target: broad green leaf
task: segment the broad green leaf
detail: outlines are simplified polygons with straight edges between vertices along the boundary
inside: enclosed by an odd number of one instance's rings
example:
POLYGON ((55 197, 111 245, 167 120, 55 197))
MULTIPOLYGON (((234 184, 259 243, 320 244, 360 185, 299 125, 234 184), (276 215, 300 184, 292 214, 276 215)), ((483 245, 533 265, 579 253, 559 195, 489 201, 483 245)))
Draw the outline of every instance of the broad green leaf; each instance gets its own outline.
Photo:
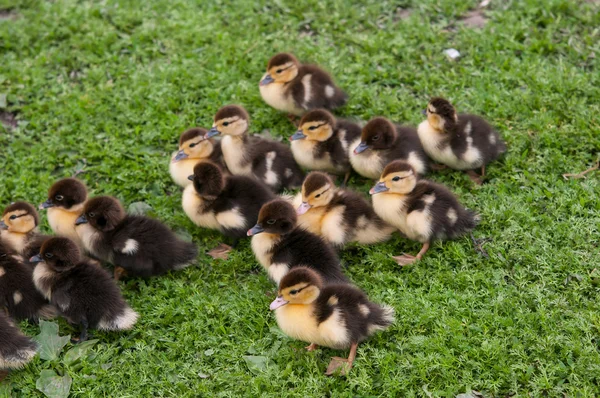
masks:
POLYGON ((146 215, 149 211, 153 210, 151 206, 144 202, 133 202, 135 203, 131 203, 128 209, 128 213, 132 215, 146 215))
POLYGON ((254 373, 263 371, 267 368, 269 363, 269 359, 267 357, 263 356, 254 356, 250 355, 252 356, 243 356, 244 361, 245 360, 248 367, 250 371, 254 373))
POLYGON ((0 93, 0 109, 3 109, 7 107, 7 95, 4 93, 0 93))
POLYGON ((36 382, 36 388, 49 398, 67 398, 69 394, 72 382, 72 378, 67 374, 64 376, 59 376, 52 370, 42 370, 40 376, 36 382))
POLYGON ((64 347, 70 340, 70 335, 64 336, 59 336, 58 334, 59 328, 57 324, 53 322, 41 321, 40 323, 40 334, 35 337, 35 339, 39 345, 39 354, 41 359, 48 360, 56 360, 64 347))
POLYGON ((99 340, 89 340, 82 343, 78 344, 68 351, 63 358, 63 362, 68 365, 73 364, 87 354, 94 346, 99 340))

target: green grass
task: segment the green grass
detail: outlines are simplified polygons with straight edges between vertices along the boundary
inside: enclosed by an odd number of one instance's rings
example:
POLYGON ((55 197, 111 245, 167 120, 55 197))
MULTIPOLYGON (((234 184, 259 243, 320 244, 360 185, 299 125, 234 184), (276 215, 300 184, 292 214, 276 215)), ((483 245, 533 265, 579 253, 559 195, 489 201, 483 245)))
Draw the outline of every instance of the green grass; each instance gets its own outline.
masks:
MULTIPOLYGON (((364 119, 380 115, 416 125, 430 95, 445 95, 461 110, 485 115, 498 128, 510 147, 506 159, 489 167, 489 182, 478 189, 460 172, 442 172, 429 177, 450 186, 467 206, 483 214, 475 237, 492 239, 485 246, 489 259, 477 254, 469 238, 435 245, 421 263, 400 269, 389 255, 417 251, 420 245, 398 238, 381 245, 357 248, 343 253, 348 275, 376 301, 392 305, 397 311, 397 323, 360 346, 350 378, 328 378, 322 375, 331 356, 347 353, 324 349, 309 354, 302 349, 305 344, 282 336, 268 307, 276 289, 258 265, 247 242, 227 261, 214 261, 202 254, 196 267, 153 280, 129 280, 120 284, 125 296, 142 317, 134 332, 121 334, 95 333, 101 341, 94 349, 97 355, 73 368, 38 359, 9 378, 15 396, 41 396, 34 384, 42 369, 60 369, 73 377, 72 396, 138 397, 143 396, 449 396, 477 389, 487 396, 596 396, 600 394, 600 305, 598 300, 600 213, 598 172, 580 180, 563 180, 561 173, 583 171, 597 160, 600 150, 600 33, 600 8, 593 2, 568 0, 493 1, 486 11, 489 21, 482 30, 466 28, 457 21, 479 2, 470 0, 380 1, 367 5, 351 0, 249 1, 47 1, 0 0, 0 9, 10 10, 10 17, 0 21, 0 93, 7 94, 7 111, 17 113, 18 129, 0 129, 0 207, 20 198, 40 204, 53 180, 70 175, 85 164, 84 179, 94 194, 114 194, 126 204, 144 201, 172 228, 187 230, 203 251, 219 243, 220 234, 195 228, 180 208, 181 193, 168 176, 169 154, 175 150, 180 132, 193 125, 210 126, 215 110, 228 103, 244 104, 252 116, 252 131, 288 136, 295 131, 284 116, 262 103, 257 84, 271 55, 284 50, 327 67, 352 98, 339 115, 364 119), (270 364, 265 370, 249 370, 244 355, 266 356, 270 364), (463 55, 456 63, 447 60, 442 50, 453 47, 463 55), (407 19, 396 19, 398 5, 413 11, 407 19)), ((350 185, 367 194, 368 184, 355 177, 350 185)), ((37 326, 21 324, 30 336, 39 333, 37 326)), ((61 334, 75 331, 61 320, 61 334)))

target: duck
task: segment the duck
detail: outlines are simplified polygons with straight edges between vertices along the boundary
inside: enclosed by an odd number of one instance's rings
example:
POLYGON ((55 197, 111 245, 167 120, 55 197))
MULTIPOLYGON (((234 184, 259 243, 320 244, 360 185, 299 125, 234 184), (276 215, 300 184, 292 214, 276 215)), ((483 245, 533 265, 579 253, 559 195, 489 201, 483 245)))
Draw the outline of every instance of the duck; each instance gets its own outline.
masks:
POLYGON ((56 314, 56 310, 48 302, 37 290, 33 282, 33 268, 28 264, 26 264, 22 256, 17 254, 9 247, 5 241, 0 241, 0 313, 4 308, 10 317, 18 321, 25 320, 36 322, 41 318, 46 319, 52 319, 56 314))
POLYGON ((37 353, 37 344, 31 339, 22 333, 20 329, 16 327, 12 321, 0 310, 0 383, 6 375, 6 371, 21 368, 31 361, 37 353))
POLYGON ((375 212, 385 221, 396 228, 409 239, 424 244, 416 256, 405 254, 393 257, 399 265, 407 265, 421 259, 428 250, 433 240, 444 240, 457 238, 473 230, 480 221, 479 215, 463 206, 451 191, 442 185, 423 179, 419 178, 418 174, 409 163, 402 161, 393 161, 384 168, 379 181, 370 191, 375 212))
POLYGON ((396 125, 384 117, 376 117, 369 121, 362 129, 361 136, 351 144, 349 156, 353 169, 362 176, 374 180, 378 179, 386 165, 393 160, 403 160, 409 163, 421 175, 425 175, 428 170, 429 160, 420 142, 416 129, 410 126, 396 125))
POLYGON ((255 224, 262 205, 275 198, 271 190, 255 178, 235 175, 225 176, 221 168, 215 163, 208 161, 201 161, 195 165, 192 173, 188 178, 192 183, 184 189, 182 200, 182 206, 187 216, 198 226, 217 230, 233 240, 233 244, 222 251, 224 255, 232 248, 236 247, 240 239, 246 237, 247 230, 255 224))
POLYGON ((36 288, 59 310, 61 315, 70 323, 74 325, 79 325, 80 331, 79 342, 85 341, 88 337, 88 328, 110 331, 120 331, 132 329, 138 320, 139 316, 124 300, 118 287, 108 272, 96 263, 85 261, 81 256, 78 246, 68 238, 54 237, 43 243, 39 254, 29 260, 36 264, 33 274, 33 278, 36 288))
POLYGON ((126 275, 146 278, 163 274, 171 270, 180 270, 187 267, 196 259, 198 252, 196 245, 179 239, 169 228, 159 221, 148 217, 127 215, 121 204, 116 198, 108 196, 97 196, 87 201, 82 214, 76 219, 75 224, 84 226, 79 230, 85 249, 97 258, 115 264, 115 279, 126 275))
POLYGON ((47 200, 38 207, 47 210, 47 216, 49 225, 55 235, 60 236, 67 237, 75 242, 82 248, 83 243, 79 236, 75 222, 82 212, 88 195, 86 185, 78 179, 74 178, 63 178, 54 183, 49 189, 47 200))
POLYGON ((178 185, 184 188, 192 182, 187 178, 193 174, 194 166, 201 160, 209 160, 218 164, 222 168, 226 168, 222 155, 221 146, 221 142, 214 139, 206 137, 208 130, 199 127, 195 127, 185 131, 180 135, 178 152, 174 153, 171 159, 169 170, 173 181, 178 185))
POLYGON ((283 189, 294 189, 300 186, 304 177, 304 173, 295 161, 291 149, 281 143, 255 136, 251 137, 247 134, 250 120, 248 113, 243 107, 235 105, 221 107, 214 117, 214 123, 207 135, 210 138, 223 133, 222 146, 223 156, 228 169, 233 175, 243 175, 255 177, 271 188, 275 193, 283 189))
POLYGON ((348 95, 336 85, 330 75, 318 66, 301 64, 294 55, 287 53, 279 53, 268 60, 267 70, 259 82, 259 90, 264 101, 271 107, 294 116, 300 116, 309 110, 321 108, 332 110, 344 106, 348 99, 348 95))
POLYGON ((322 172, 312 172, 307 175, 303 183, 301 192, 295 197, 294 202, 298 218, 298 225, 320 236, 336 248, 340 248, 351 242, 356 242, 362 244, 373 244, 388 240, 396 229, 382 220, 375 212, 369 202, 363 197, 352 190, 337 188, 330 176, 322 172))
POLYGON ((361 135, 361 129, 358 124, 340 119, 336 120, 331 113, 323 109, 317 109, 306 113, 300 121, 298 130, 290 138, 292 152, 297 163, 302 167, 309 170, 323 171, 344 176, 342 185, 346 185, 350 176, 352 169, 349 159, 348 147, 361 135))
POLYGON ((33 254, 38 253, 42 243, 50 237, 42 234, 38 232, 39 219, 39 215, 34 206, 24 201, 18 201, 12 203, 4 209, 2 217, 0 221, 0 238, 18 254, 27 259, 33 254))
POLYGON ((289 270, 302 265, 307 265, 314 269, 328 282, 347 282, 348 280, 342 272, 339 258, 332 247, 322 238, 298 226, 296 212, 293 206, 284 199, 275 199, 262 206, 258 219, 257 224, 247 231, 248 236, 252 236, 251 245, 258 262, 263 266, 272 280, 278 284, 289 270))
POLYGON ((457 114, 455 108, 447 99, 436 97, 431 99, 423 113, 428 118, 418 125, 418 135, 425 151, 433 160, 453 169, 465 171, 473 182, 479 185, 483 183, 486 165, 500 157, 508 149, 498 133, 486 120, 479 116, 470 114, 457 114), (481 175, 477 174, 476 169, 481 169, 481 175))
POLYGON ((332 375, 339 371, 341 375, 346 375, 352 367, 357 351, 358 345, 376 332, 388 328, 394 321, 394 309, 388 306, 376 304, 370 301, 365 293, 358 288, 349 284, 325 284, 320 274, 307 267, 296 267, 284 276, 280 282, 277 298, 270 304, 270 309, 274 311, 278 325, 284 333, 292 338, 309 343, 305 350, 312 351, 322 346, 338 350, 350 349, 349 358, 333 357, 325 374, 332 375))

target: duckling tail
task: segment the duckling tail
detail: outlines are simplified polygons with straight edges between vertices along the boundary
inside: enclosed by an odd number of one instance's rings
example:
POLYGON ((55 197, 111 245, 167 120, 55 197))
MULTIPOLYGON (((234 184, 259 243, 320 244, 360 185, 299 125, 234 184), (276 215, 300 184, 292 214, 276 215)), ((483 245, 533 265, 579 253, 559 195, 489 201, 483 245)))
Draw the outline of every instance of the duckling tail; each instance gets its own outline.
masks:
POLYGON ((177 270, 185 268, 192 264, 196 258, 198 254, 198 248, 193 242, 179 241, 178 246, 176 252, 176 256, 173 268, 177 270))
POLYGON ((385 305, 380 305, 372 303, 369 307, 371 311, 369 318, 369 325, 368 329, 369 335, 379 330, 383 330, 389 327, 395 320, 395 310, 391 306, 385 305))

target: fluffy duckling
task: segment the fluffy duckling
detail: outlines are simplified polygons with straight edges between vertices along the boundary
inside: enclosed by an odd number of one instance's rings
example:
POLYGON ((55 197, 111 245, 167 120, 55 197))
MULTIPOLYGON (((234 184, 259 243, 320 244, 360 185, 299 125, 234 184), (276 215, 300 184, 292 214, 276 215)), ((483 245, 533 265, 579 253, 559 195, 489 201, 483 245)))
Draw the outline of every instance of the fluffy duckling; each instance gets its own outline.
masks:
POLYGON ((17 320, 29 320, 35 322, 40 318, 51 318, 55 316, 56 311, 36 289, 33 280, 33 271, 32 267, 24 262, 22 257, 18 255, 7 246, 6 242, 0 241, 0 309, 5 308, 10 316, 17 320))
POLYGON ((266 103, 276 109, 294 115, 299 116, 312 109, 322 108, 333 110, 346 104, 348 98, 345 92, 336 86, 329 74, 317 66, 311 65, 301 65, 297 59, 291 54, 281 53, 274 56, 269 60, 266 73, 260 81, 259 86, 261 95, 266 103))
POLYGON ((107 271, 95 263, 84 261, 76 244, 67 238, 54 237, 44 243, 39 254, 33 257, 31 261, 37 263, 34 272, 33 277, 36 288, 59 309, 63 317, 72 324, 80 326, 80 334, 79 341, 86 341, 88 328, 111 331, 131 330, 137 321, 138 315, 124 300, 118 287, 107 271))
POLYGON ((428 249, 432 240, 439 239, 453 239, 471 231, 479 221, 479 216, 475 213, 464 208, 455 196, 445 187, 427 180, 421 180, 411 165, 403 161, 395 161, 386 166, 379 181, 370 191, 375 212, 384 220, 397 228, 409 239, 423 243, 422 248, 416 257, 408 254, 394 257, 399 265, 407 265, 421 259, 428 249))
POLYGON ((378 305, 370 301, 363 291, 348 284, 324 284, 320 275, 310 268, 304 267, 297 267, 284 276, 279 285, 278 297, 271 303, 270 309, 274 310, 279 327, 290 337, 311 343, 306 349, 310 351, 315 350, 319 345, 335 349, 351 349, 347 359, 334 356, 325 374, 332 375, 339 367, 342 374, 346 374, 351 368, 356 355, 358 344, 379 330, 384 330, 394 322, 394 310, 390 307, 378 305))
POLYGON ((253 178, 244 176, 224 176, 222 170, 214 163, 207 161, 201 161, 194 167, 192 175, 188 177, 192 184, 185 188, 182 199, 182 207, 190 219, 198 226, 207 228, 216 229, 233 240, 233 248, 237 245, 238 240, 246 236, 247 230, 255 224, 258 218, 258 214, 263 204, 273 199, 275 195, 264 185, 259 181, 253 178))
POLYGON ((450 102, 442 98, 433 98, 423 112, 428 118, 418 126, 418 135, 425 150, 432 159, 453 169, 466 171, 470 178, 478 184, 482 184, 482 179, 485 175, 485 166, 506 152, 506 145, 498 134, 489 123, 479 116, 468 114, 457 114, 455 109, 450 102), (476 173, 474 169, 481 169, 481 176, 476 173))
POLYGON ((170 163, 170 173, 174 182, 178 185, 184 188, 190 184, 189 176, 193 174, 194 166, 201 160, 209 160, 224 168, 225 164, 223 160, 220 141, 206 137, 208 130, 201 128, 191 128, 181 134, 179 142, 179 151, 174 154, 170 163))
POLYGON ((378 117, 369 121, 362 130, 360 139, 356 139, 350 148, 350 161, 355 171, 362 176, 372 179, 377 179, 387 164, 394 160, 403 160, 409 163, 420 175, 424 175, 427 171, 429 161, 421 145, 416 129, 408 126, 395 125, 385 118, 378 117))
POLYGON ((253 236, 251 243, 253 251, 257 259, 266 270, 270 278, 278 284, 289 270, 302 265, 309 266, 319 273, 326 282, 344 282, 348 281, 342 272, 339 259, 331 246, 326 243, 322 238, 298 226, 296 212, 291 204, 282 199, 276 199, 262 206, 260 211, 257 224, 247 232, 248 236, 253 236))
POLYGON ((395 228, 389 225, 376 215, 372 207, 362 196, 350 190, 337 188, 332 180, 327 174, 320 172, 311 172, 306 178, 303 184, 301 193, 296 198, 293 204, 297 207, 298 221, 299 225, 320 236, 336 247, 340 247, 350 242, 357 242, 363 244, 371 244, 381 242, 389 239, 395 228))
POLYGON ((91 199, 86 203, 83 213, 76 221, 77 225, 86 225, 79 230, 85 249, 98 258, 112 263, 116 266, 114 275, 118 278, 124 272, 132 276, 148 277, 163 274, 171 270, 180 270, 190 265, 197 255, 197 248, 195 244, 181 240, 166 226, 157 220, 143 216, 132 216, 127 214, 118 200, 108 196, 100 196, 91 199))
POLYGON ((244 108, 234 105, 230 105, 222 108, 215 114, 213 128, 207 133, 209 138, 223 133, 222 148, 223 156, 228 169, 233 175, 241 175, 254 176, 271 188, 273 191, 277 192, 284 188, 293 189, 300 186, 304 176, 302 171, 295 161, 290 148, 280 143, 255 136, 249 137, 247 133, 249 124, 249 116, 244 108))
POLYGON ((303 116, 300 122, 298 131, 290 137, 292 152, 297 163, 306 169, 323 171, 344 175, 343 186, 347 183, 352 169, 349 160, 348 149, 351 143, 361 136, 361 128, 357 124, 342 120, 336 120, 332 114, 325 110, 320 109, 311 111, 303 116))
POLYGON ((2 371, 4 370, 17 369, 22 367, 35 357, 37 349, 36 343, 20 331, 2 311, 0 311, 0 382, 5 375, 2 371))
POLYGON ((49 236, 40 234, 37 229, 39 222, 39 216, 35 208, 31 204, 20 201, 13 203, 5 208, 0 223, 0 238, 13 249, 12 250, 28 259, 32 255, 37 254, 41 245, 49 236))
POLYGON ((81 181, 75 178, 64 178, 53 184, 49 190, 48 195, 48 199, 40 205, 40 209, 47 209, 48 222, 52 230, 56 235, 66 237, 74 241, 81 249, 82 243, 75 222, 82 212, 87 198, 87 188, 81 181))

